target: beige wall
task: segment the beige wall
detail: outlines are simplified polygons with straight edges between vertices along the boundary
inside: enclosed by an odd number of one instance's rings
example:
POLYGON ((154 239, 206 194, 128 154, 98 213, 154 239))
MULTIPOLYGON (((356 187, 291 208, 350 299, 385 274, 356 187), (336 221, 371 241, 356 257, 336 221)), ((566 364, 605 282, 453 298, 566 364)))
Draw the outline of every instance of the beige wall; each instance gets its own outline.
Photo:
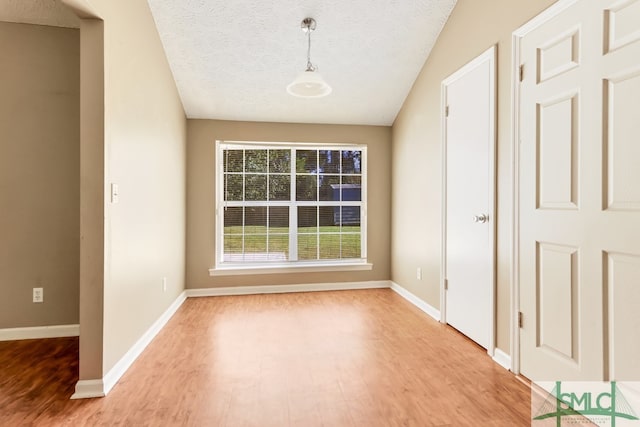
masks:
POLYGON ((124 0, 64 0, 81 18, 81 71, 83 115, 81 121, 81 232, 83 239, 81 250, 81 297, 80 380, 103 378, 184 290, 185 267, 186 191, 186 120, 179 96, 147 2, 124 0), (119 202, 111 203, 111 183, 119 185, 119 202), (163 278, 166 278, 167 290, 163 291, 163 278))
POLYGON ((389 127, 297 124, 244 122, 205 120, 188 120, 188 145, 187 248, 187 288, 203 288, 233 286, 268 285, 388 280, 390 276, 390 245, 391 133, 389 127), (280 274, 210 277, 208 271, 215 264, 215 140, 244 140, 297 142, 340 142, 366 144, 368 159, 368 249, 368 259, 373 265, 373 271, 326 273, 280 274))
POLYGON ((103 330, 105 262, 105 218, 104 175, 105 169, 104 70, 104 28, 103 21, 98 19, 83 19, 81 25, 80 84, 81 88, 80 161, 80 307, 80 357, 79 376, 80 380, 101 378, 103 371, 103 330))
POLYGON ((439 307, 439 285, 441 254, 441 161, 440 86, 443 79, 493 45, 498 44, 498 105, 497 186, 497 309, 498 313, 497 346, 504 351, 509 352, 510 275, 511 143, 510 133, 511 33, 555 1, 551 0, 530 1, 526 0, 459 0, 454 10, 416 81, 393 126, 392 249, 392 280, 403 286, 434 307, 439 307), (423 281, 416 280, 416 267, 423 268, 423 281))
POLYGON ((119 187, 119 203, 109 203, 109 191, 105 191, 105 253, 103 366, 105 375, 160 316, 184 289, 186 177, 186 117, 147 1, 103 0, 98 2, 104 24, 105 94, 105 189, 115 182, 119 187), (162 280, 166 276, 167 292, 163 291, 162 280))
POLYGON ((79 126, 80 114, 79 59, 80 55, 79 30, 0 22, 0 242, 0 328, 76 324, 79 320, 79 126), (44 287, 44 304, 32 304, 32 287, 44 287))

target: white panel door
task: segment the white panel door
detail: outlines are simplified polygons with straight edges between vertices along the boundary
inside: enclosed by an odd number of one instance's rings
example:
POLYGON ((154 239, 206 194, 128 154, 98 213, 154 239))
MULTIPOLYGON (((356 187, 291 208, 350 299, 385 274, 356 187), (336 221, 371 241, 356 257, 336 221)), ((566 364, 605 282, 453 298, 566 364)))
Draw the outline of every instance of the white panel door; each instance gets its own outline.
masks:
POLYGON ((446 108, 444 153, 445 157, 444 190, 444 267, 447 286, 445 317, 446 322, 485 348, 493 352, 494 244, 493 210, 494 198, 495 92, 495 48, 491 48, 443 82, 443 92, 446 108))
POLYGON ((640 380, 638 333, 640 326, 640 181, 640 0, 581 0, 525 36, 520 43, 523 67, 520 109, 519 267, 520 301, 523 323, 520 330, 521 372, 533 380, 640 380))

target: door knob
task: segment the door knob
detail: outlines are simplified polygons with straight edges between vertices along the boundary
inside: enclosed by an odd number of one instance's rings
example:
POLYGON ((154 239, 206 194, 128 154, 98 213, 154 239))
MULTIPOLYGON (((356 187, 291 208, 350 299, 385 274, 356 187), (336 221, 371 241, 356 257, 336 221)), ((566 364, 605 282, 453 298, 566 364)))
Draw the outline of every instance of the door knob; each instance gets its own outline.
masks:
POLYGON ((482 215, 477 215, 473 217, 473 221, 477 223, 484 223, 488 221, 488 216, 484 214, 480 214, 482 215))

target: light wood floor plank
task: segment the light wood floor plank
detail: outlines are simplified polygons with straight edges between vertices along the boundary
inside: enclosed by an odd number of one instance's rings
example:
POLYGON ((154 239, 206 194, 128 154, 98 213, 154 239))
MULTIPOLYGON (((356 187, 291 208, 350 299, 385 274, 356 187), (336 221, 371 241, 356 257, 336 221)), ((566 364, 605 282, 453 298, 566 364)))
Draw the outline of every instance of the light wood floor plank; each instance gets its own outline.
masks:
POLYGON ((528 387, 490 359, 485 351, 451 328, 438 323, 388 289, 200 298, 188 299, 105 399, 69 401, 77 376, 78 338, 0 342, 0 425, 5 426, 261 426, 526 426, 530 425, 530 395, 528 387))

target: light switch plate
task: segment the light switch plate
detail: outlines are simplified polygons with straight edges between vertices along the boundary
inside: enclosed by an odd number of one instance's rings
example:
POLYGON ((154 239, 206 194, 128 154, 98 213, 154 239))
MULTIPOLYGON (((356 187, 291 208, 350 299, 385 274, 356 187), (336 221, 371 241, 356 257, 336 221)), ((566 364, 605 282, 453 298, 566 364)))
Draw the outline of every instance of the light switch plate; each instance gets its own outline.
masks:
POLYGON ((119 189, 117 184, 113 183, 111 185, 111 203, 114 203, 112 204, 118 203, 119 199, 119 189))

